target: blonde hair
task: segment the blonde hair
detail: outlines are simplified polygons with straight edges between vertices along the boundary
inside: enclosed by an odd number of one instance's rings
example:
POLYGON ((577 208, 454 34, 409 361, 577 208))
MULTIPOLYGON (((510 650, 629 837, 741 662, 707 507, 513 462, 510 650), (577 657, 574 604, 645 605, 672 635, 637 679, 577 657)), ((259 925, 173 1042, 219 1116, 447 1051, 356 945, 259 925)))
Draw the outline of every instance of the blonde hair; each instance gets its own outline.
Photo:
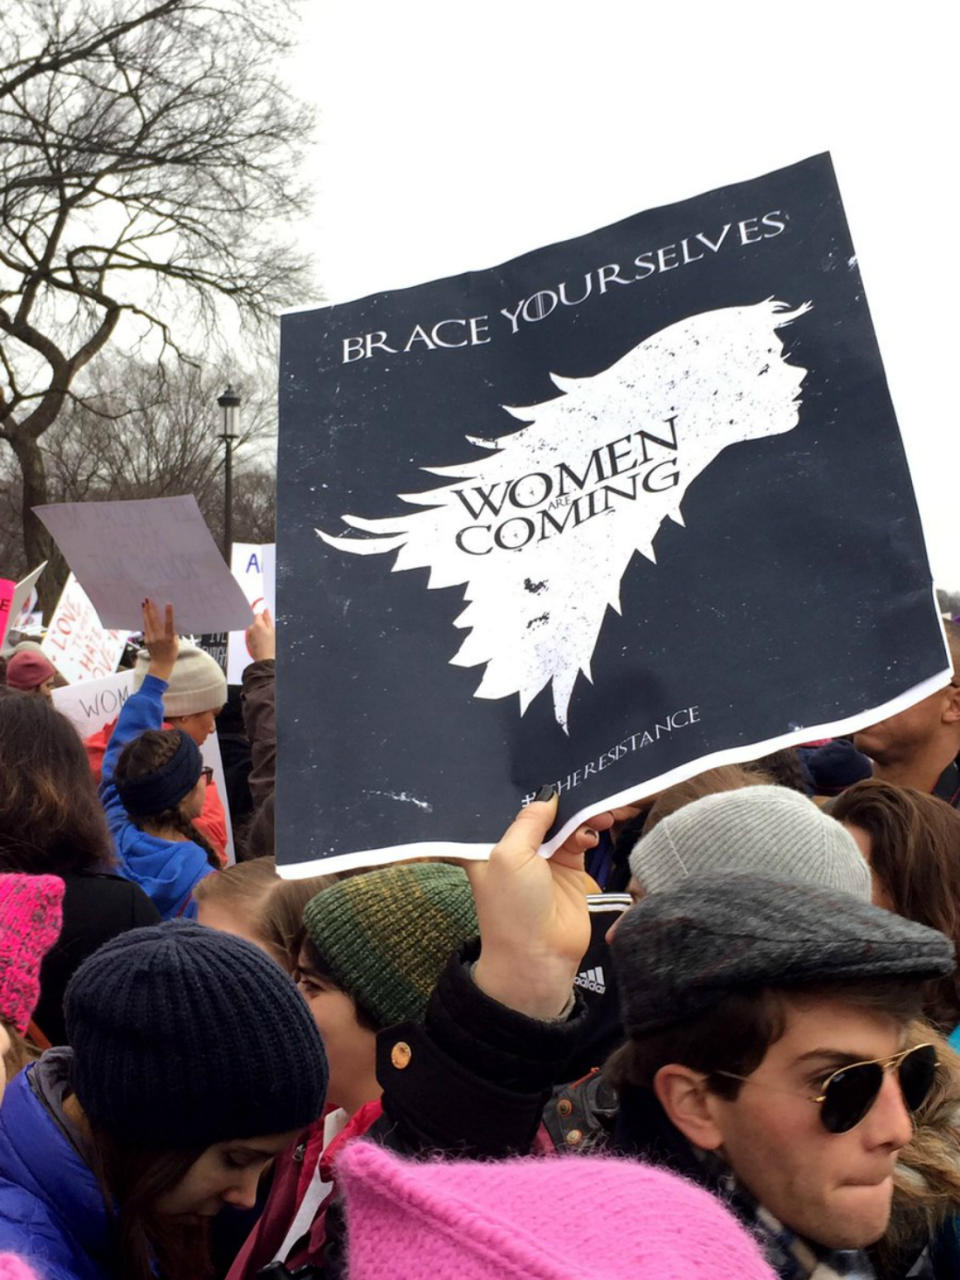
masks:
POLYGON ((341 877, 337 875, 319 876, 287 881, 278 876, 275 857, 258 858, 236 864, 201 880, 194 889, 193 896, 196 903, 220 906, 241 919, 249 936, 253 937, 290 973, 296 962, 295 946, 302 929, 302 909, 313 896, 337 882, 341 877))
POLYGON ((886 1233, 874 1249, 879 1264, 878 1274, 895 1274, 902 1259, 909 1253, 919 1253, 948 1218, 960 1209, 960 1056, 952 1050, 946 1040, 923 1020, 918 1019, 908 1025, 906 1045, 933 1043, 936 1047, 940 1068, 929 1096, 914 1117, 915 1127, 912 1139, 900 1152, 895 1171, 892 1213, 886 1233))

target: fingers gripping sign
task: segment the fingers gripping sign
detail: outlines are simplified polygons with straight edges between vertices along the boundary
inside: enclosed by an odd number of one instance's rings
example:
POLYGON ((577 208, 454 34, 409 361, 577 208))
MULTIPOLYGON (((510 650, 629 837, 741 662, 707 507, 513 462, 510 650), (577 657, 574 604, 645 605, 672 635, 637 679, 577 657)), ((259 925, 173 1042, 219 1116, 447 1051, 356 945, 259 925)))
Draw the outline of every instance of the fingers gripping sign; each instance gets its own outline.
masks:
POLYGON ((519 813, 491 853, 489 861, 465 865, 473 889, 481 938, 481 953, 473 975, 478 986, 493 999, 528 1016, 550 1019, 560 1015, 570 1000, 574 976, 590 941, 590 923, 586 900, 587 882, 583 866, 583 851, 596 843, 596 831, 610 825, 610 815, 603 815, 577 830, 547 861, 538 852, 556 816, 557 794, 551 786, 519 813))

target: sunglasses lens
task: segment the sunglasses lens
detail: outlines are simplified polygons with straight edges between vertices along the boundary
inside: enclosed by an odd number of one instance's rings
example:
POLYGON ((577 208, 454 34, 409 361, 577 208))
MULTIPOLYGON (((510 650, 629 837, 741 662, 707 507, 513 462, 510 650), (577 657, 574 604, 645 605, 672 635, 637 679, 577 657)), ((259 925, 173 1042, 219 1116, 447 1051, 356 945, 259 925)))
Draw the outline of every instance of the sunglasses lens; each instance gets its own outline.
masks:
POLYGON ((830 1133, 837 1134, 846 1132, 854 1127, 863 1119, 878 1096, 883 1082, 883 1069, 878 1063, 861 1063, 837 1072, 831 1078, 826 1088, 821 1110, 821 1119, 824 1126, 830 1133))
POLYGON ((934 1082, 938 1065, 935 1045, 924 1045, 918 1047, 904 1057, 900 1063, 898 1075, 905 1106, 911 1112, 917 1110, 925 1100, 934 1082))

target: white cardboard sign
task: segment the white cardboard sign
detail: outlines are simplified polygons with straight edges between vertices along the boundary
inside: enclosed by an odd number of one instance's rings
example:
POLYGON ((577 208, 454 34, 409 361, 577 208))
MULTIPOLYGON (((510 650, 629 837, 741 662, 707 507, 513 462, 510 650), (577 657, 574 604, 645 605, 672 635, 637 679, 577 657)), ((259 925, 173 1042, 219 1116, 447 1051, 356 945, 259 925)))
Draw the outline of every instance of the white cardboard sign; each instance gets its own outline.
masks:
POLYGON ((107 724, 116 719, 127 699, 134 690, 134 672, 128 669, 98 679, 88 680, 53 690, 53 705, 72 722, 80 735, 84 739, 99 731, 107 724))
POLYGON ((56 540, 84 588, 105 627, 136 629, 141 623, 142 600, 147 595, 159 604, 173 603, 179 633, 203 633, 244 628, 250 623, 250 610, 245 595, 222 559, 193 496, 125 501, 57 504, 35 507, 36 514, 56 540))
MULTIPOLYGON (((117 718, 128 697, 134 692, 134 671, 127 669, 97 680, 90 680, 53 690, 53 705, 72 722, 83 740, 117 718)), ((224 772, 217 734, 212 732, 200 748, 204 763, 213 769, 213 775, 224 809, 227 835, 226 852, 228 864, 236 862, 234 841, 224 772)))
MULTIPOLYGON (((275 544, 261 544, 234 543, 232 548, 231 567, 234 576, 244 593, 254 615, 258 614, 266 608, 275 614, 275 573, 271 571, 275 561, 275 544)), ((229 684, 241 684, 243 670, 251 660, 246 644, 244 631, 232 631, 229 635, 228 646, 227 679, 229 684)))
POLYGON ((122 655, 129 632, 125 630, 108 630, 104 628, 90 600, 72 572, 68 578, 41 645, 44 654, 71 684, 103 678, 114 672, 122 655))

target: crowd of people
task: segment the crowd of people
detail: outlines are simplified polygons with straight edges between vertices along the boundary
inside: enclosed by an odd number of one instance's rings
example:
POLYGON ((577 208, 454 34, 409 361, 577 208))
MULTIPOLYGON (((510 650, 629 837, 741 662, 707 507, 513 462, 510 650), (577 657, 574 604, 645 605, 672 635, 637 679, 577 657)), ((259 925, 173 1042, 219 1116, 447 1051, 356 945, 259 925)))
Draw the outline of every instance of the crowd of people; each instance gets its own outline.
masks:
POLYGON ((274 846, 275 630, 268 612, 253 621, 239 702, 213 657, 179 639, 172 608, 146 600, 133 692, 114 721, 85 741, 50 701, 57 671, 29 642, 10 655, 0 696, 0 1052, 0 1276, 26 1280, 322 1280, 639 1277, 661 1280, 940 1280, 960 1275, 960 626, 946 623, 954 675, 938 692, 858 734, 708 771, 655 795, 591 817, 547 860, 537 854, 556 816, 557 792, 548 785, 514 818, 485 861, 419 860, 314 878, 281 879, 274 846), (224 748, 229 797, 220 796, 199 748, 216 731, 224 748), (233 815, 237 862, 226 866, 225 798, 233 815))

